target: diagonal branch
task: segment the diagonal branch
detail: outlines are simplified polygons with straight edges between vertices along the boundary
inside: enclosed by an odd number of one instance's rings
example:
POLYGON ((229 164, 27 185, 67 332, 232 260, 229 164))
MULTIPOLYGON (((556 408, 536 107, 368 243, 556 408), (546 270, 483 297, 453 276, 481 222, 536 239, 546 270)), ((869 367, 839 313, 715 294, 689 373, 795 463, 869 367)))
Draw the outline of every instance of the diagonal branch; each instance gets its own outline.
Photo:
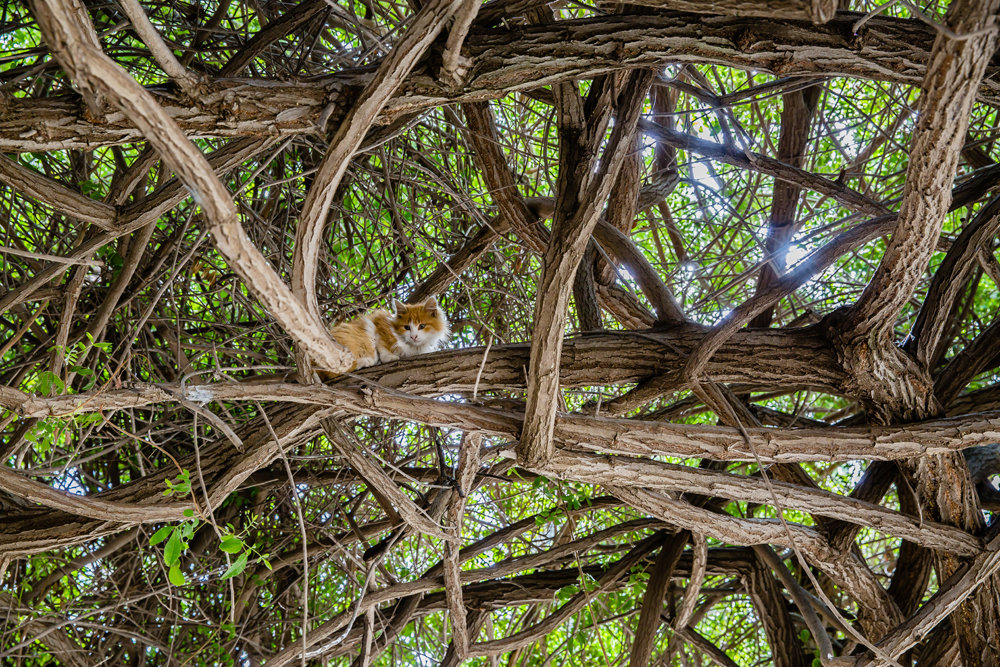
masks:
POLYGON ((964 289, 976 266, 975 257, 993 239, 1000 227, 1000 197, 996 197, 981 209, 954 242, 934 275, 912 329, 908 349, 915 349, 916 359, 925 364, 930 364, 945 332, 954 304, 964 289))
POLYGON ((891 629, 893 623, 903 620, 898 609, 863 561, 851 552, 845 555, 834 553, 820 534, 815 529, 795 524, 784 524, 776 519, 744 519, 698 507, 685 501, 629 484, 606 487, 610 493, 637 509, 677 527, 709 535, 731 544, 750 546, 761 544, 772 544, 791 548, 795 546, 814 564, 835 581, 859 603, 863 623, 868 632, 880 636, 891 629))
POLYGON ((481 0, 464 0, 456 13, 455 20, 449 32, 442 58, 442 64, 439 75, 442 81, 451 85, 459 85, 464 78, 468 68, 472 64, 471 60, 461 55, 461 47, 482 5, 481 0))
MULTIPOLYGON (((296 234, 292 281, 292 293, 306 306, 312 319, 321 319, 316 292, 316 279, 322 242, 322 236, 333 198, 353 156, 386 103, 444 27, 448 20, 460 4, 460 0, 430 0, 417 14, 411 26, 383 60, 374 77, 370 79, 354 105, 342 120, 319 167, 303 205, 296 234)), ((336 372, 344 370, 341 366, 323 363, 324 368, 336 372)))
POLYGON ((573 279, 589 237, 633 139, 643 100, 652 80, 651 72, 639 71, 630 74, 618 99, 616 121, 596 175, 577 185, 578 191, 560 197, 553 223, 552 235, 543 262, 543 272, 538 284, 534 318, 535 329, 528 369, 528 388, 525 422, 518 448, 519 460, 536 465, 549 459, 554 451, 552 435, 557 410, 559 365, 565 321, 573 279))
POLYGON ((324 420, 323 425, 326 436, 337 451, 368 485, 389 501, 393 509, 409 524, 421 532, 445 540, 451 539, 449 535, 431 518, 398 488, 397 484, 387 476, 385 472, 369 459, 362 450, 362 446, 352 438, 349 440, 349 432, 344 429, 334 420, 324 420))
POLYGON ((296 300, 243 230, 230 197, 202 153, 189 141, 170 117, 137 82, 102 52, 85 8, 76 0, 55 0, 44 2, 33 0, 30 4, 34 15, 51 50, 86 94, 95 97, 98 93, 123 111, 144 133, 189 189, 207 217, 218 248, 241 277, 252 289, 270 313, 297 341, 330 369, 345 370, 353 361, 351 355, 330 337, 322 321, 307 310, 296 300))
POLYGON ((26 196, 37 200, 72 218, 93 224, 105 231, 112 231, 116 228, 118 213, 115 207, 96 200, 74 191, 62 184, 46 177, 5 156, 0 155, 0 181, 26 196))
POLYGON ((913 293, 917 283, 924 273, 938 240, 950 201, 951 188, 967 129, 969 116, 981 81, 996 44, 995 14, 999 3, 995 0, 960 0, 951 4, 948 13, 949 25, 958 37, 941 32, 936 38, 922 86, 924 90, 919 102, 919 119, 912 139, 909 162, 900 208, 892 238, 875 273, 849 314, 842 335, 846 338, 863 337, 873 341, 888 336, 900 310, 913 293))
MULTIPOLYGON (((985 550, 974 559, 964 565, 942 584, 937 593, 912 616, 878 642, 878 647, 893 657, 899 656, 930 634, 931 630, 948 617, 971 595, 979 590, 1000 568, 1000 532, 995 525, 985 550)), ((857 658, 855 665, 859 667, 869 667, 880 663, 867 653, 857 658)), ((985 662, 977 663, 986 665, 996 656, 995 651, 985 662)))
POLYGON ((198 80, 196 76, 184 67, 167 46, 160 35, 147 16, 144 10, 137 0, 118 0, 118 3, 127 15, 136 33, 142 40, 157 63, 166 74, 177 82, 183 91, 192 97, 196 97, 198 80))
POLYGON ((944 406, 949 407, 962 389, 977 375, 981 372, 995 366, 1000 344, 1000 318, 997 318, 949 362, 935 382, 935 393, 944 406))
MULTIPOLYGON (((658 272, 630 237, 609 221, 607 215, 602 214, 592 232, 594 238, 610 257, 612 261, 622 265, 635 280, 642 292, 649 300, 661 324, 679 324, 685 320, 682 309, 671 291, 663 281, 658 272)), ((676 173, 672 173, 665 178, 639 190, 636 212, 641 213, 657 204, 677 183, 676 173)), ((555 199, 550 197, 533 197, 525 200, 533 210, 537 211, 540 218, 552 218, 555 208, 555 199)))

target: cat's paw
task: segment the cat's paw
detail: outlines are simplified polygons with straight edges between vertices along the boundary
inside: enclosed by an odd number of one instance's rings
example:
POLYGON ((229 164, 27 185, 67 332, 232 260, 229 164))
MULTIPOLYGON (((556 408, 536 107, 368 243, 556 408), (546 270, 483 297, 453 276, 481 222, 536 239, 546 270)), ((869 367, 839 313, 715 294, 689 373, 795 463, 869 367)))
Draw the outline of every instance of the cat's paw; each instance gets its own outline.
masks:
POLYGON ((400 354, 395 349, 391 351, 385 350, 387 351, 379 350, 379 358, 381 363, 385 363, 393 361, 400 359, 403 356, 400 354))

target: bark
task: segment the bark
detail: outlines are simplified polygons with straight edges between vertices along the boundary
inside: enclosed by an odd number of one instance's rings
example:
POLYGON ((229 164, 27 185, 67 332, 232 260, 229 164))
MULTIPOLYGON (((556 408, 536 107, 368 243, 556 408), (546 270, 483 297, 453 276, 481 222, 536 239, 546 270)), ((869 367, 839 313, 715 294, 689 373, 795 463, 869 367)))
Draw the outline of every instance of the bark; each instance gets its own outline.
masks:
MULTIPOLYGON (((598 141, 603 137, 603 124, 591 118, 582 123, 582 109, 568 109, 557 104, 561 117, 560 139, 562 167, 551 238, 543 260, 543 272, 539 282, 534 317, 535 329, 528 366, 527 397, 524 425, 518 447, 519 460, 534 466, 551 458, 554 448, 552 436, 558 406, 559 368, 565 319, 573 279, 591 232, 597 222, 601 207, 608 195, 634 136, 642 104, 653 77, 649 72, 635 72, 627 79, 616 101, 616 122, 596 173, 592 174, 598 141)), ((563 96, 575 98, 565 106, 580 104, 576 86, 566 86, 563 96)))
MULTIPOLYGON (((454 91, 425 76, 413 75, 389 102, 379 122, 454 102, 494 99, 513 91, 531 89, 554 82, 590 77, 626 68, 663 66, 669 62, 711 63, 772 72, 779 75, 846 76, 919 86, 923 81, 934 31, 920 21, 878 17, 870 19, 858 36, 852 36, 852 27, 862 15, 843 11, 836 19, 818 28, 806 22, 752 18, 711 18, 681 14, 644 14, 561 21, 558 25, 520 28, 515 31, 472 29, 461 53, 475 61, 473 76, 462 90, 454 91), (533 67, 522 66, 529 51, 533 67)), ((346 70, 314 84, 293 84, 255 79, 210 80, 199 103, 190 107, 169 107, 166 111, 185 134, 216 137, 283 136, 310 133, 326 110, 329 124, 341 122, 345 109, 328 110, 330 99, 353 99, 373 75, 365 69, 346 70)), ((68 97, 51 99, 10 99, 6 115, 0 123, 0 151, 11 152, 87 149, 142 140, 142 131, 125 118, 112 118, 101 124, 90 121, 79 98, 68 97)), ((978 90, 979 99, 996 104, 1000 98, 1000 87, 994 74, 1000 65, 992 61, 978 90)), ((149 92, 162 96, 165 91, 153 89, 149 92)))
POLYGON ((935 273, 911 332, 908 347, 920 362, 929 366, 933 366, 934 352, 940 346, 947 327, 952 324, 950 318, 953 308, 974 270, 976 254, 993 238, 1000 227, 1000 198, 994 198, 991 202, 979 210, 976 216, 963 230, 949 250, 942 264, 935 273))
MULTIPOLYGON (((538 0, 429 3, 408 16, 384 14, 385 7, 307 1, 279 17, 271 4, 254 7, 259 33, 221 28, 228 1, 184 34, 131 0, 124 4, 136 30, 116 37, 114 8, 91 7, 100 33, 89 24, 86 8, 75 0, 31 5, 46 42, 18 61, 11 83, 0 90, 0 150, 70 152, 67 155, 0 158, 0 179, 14 192, 0 222, 9 267, 0 296, 0 578, 21 596, 2 600, 22 624, 0 630, 0 660, 23 660, 30 646, 71 664, 135 660, 135 651, 170 653, 161 637, 192 647, 198 630, 176 607, 221 569, 175 591, 162 568, 142 568, 118 550, 164 523, 182 520, 195 501, 163 496, 176 467, 198 471, 197 510, 250 538, 249 515, 280 527, 271 536, 274 571, 258 563, 234 579, 228 604, 238 637, 218 644, 274 665, 350 657, 362 667, 405 642, 414 621, 434 613, 452 641, 444 665, 484 657, 517 662, 550 634, 620 621, 601 606, 606 593, 629 595, 632 568, 651 571, 629 663, 651 660, 671 582, 688 582, 665 661, 683 641, 723 665, 726 638, 709 640, 694 631, 699 619, 728 595, 750 595, 777 665, 808 665, 803 620, 825 662, 843 649, 838 633, 867 645, 882 638, 874 652, 836 657, 861 665, 913 653, 929 664, 990 664, 1000 647, 1000 580, 995 529, 984 536, 977 491, 989 508, 999 495, 989 478, 998 471, 1000 386, 958 394, 981 373, 1000 367, 1000 324, 982 321, 985 289, 1000 276, 992 245, 1000 215, 985 198, 1000 183, 1000 169, 990 163, 996 129, 988 106, 1000 103, 1000 65, 993 48, 998 0, 955 0, 944 29, 924 22, 842 12, 830 20, 831 3, 805 0, 644 0, 623 10, 600 4, 598 13, 579 20, 538 0), (469 341, 456 325, 457 348, 373 367, 312 387, 288 382, 289 344, 326 363, 348 363, 329 337, 319 307, 397 290, 413 299, 443 291, 461 277, 489 275, 502 299, 535 298, 534 326, 504 329, 507 314, 470 279, 443 297, 450 314, 525 343, 461 348, 469 341), (846 167, 837 179, 804 158, 815 103, 809 86, 834 75, 923 88, 901 200, 868 169, 880 151, 890 155, 910 110, 890 110, 866 146, 837 145, 846 167), (363 176, 378 162, 394 229, 382 243, 407 244, 387 269, 372 253, 372 288, 318 284, 327 238, 358 248, 372 209, 347 207, 330 231, 325 227, 334 192, 349 167, 363 176), (735 211, 764 212, 755 189, 774 179, 767 242, 732 223, 716 236, 719 220, 696 231, 666 200, 688 167, 677 156, 724 163, 748 176, 727 203, 726 192, 710 193, 735 211), (769 327, 779 300, 797 310, 812 288, 800 289, 844 262, 868 262, 883 236, 889 249, 857 304, 821 318, 807 311, 780 330, 769 327), (556 107, 561 145, 555 198, 522 196, 522 191, 544 192, 545 178, 524 172, 505 131, 556 107), (302 632, 290 587, 341 560, 352 589, 302 632), (778 148, 746 148, 733 104, 761 117, 748 128, 764 130, 765 98, 781 93, 785 100, 778 148), (840 232, 788 273, 782 253, 799 222, 814 215, 840 232), (602 484, 613 496, 562 503, 536 515, 505 517, 539 483, 562 492, 602 484), (804 558, 817 587, 857 615, 866 639, 783 566, 792 549, 804 558), (571 284, 586 328, 602 325, 601 307, 627 329, 563 338, 571 284), (746 86, 714 93, 712 82, 691 66, 731 65, 749 72, 746 86), (725 139, 710 141, 675 128, 674 119, 715 115, 725 139), (276 192, 322 160, 300 220, 296 197, 276 192), (703 318, 712 298, 732 309, 713 329, 689 321, 675 294, 703 318), (74 430, 49 456, 32 442, 41 426, 74 430), (403 201, 460 211, 410 226, 403 201), (850 494, 831 491, 848 461, 869 464, 850 494), (885 568, 854 542, 863 527, 885 541, 885 568), (966 206, 974 216, 955 238, 941 235, 946 212, 966 206), (53 359, 65 395, 41 396, 39 370, 53 359), (441 167, 410 140, 427 129, 438 132, 441 167), (302 534, 287 532, 303 487, 310 500, 302 534), (408 549, 432 568, 402 577, 397 567, 408 549), (652 71, 679 64, 657 82, 652 114, 643 106, 652 71), (517 255, 516 283, 485 266, 517 255), (140 637, 112 616, 154 619, 140 637), (63 579, 95 581, 77 599, 65 595, 63 579), (909 339, 897 347, 896 330, 919 307, 909 339), (657 220, 633 235, 637 215, 657 206, 657 220), (180 84, 138 86, 161 69, 180 84), (212 230, 220 256, 183 219, 212 230), (265 599, 283 620, 261 631, 265 599), (87 197, 89 184, 109 187, 104 203, 87 197), (689 291, 678 275, 703 261, 689 291), (386 431, 382 446, 349 433, 386 431), (938 593, 921 606, 934 566, 938 593), (367 163, 352 157, 391 140, 367 163), (500 609, 508 620, 496 635, 491 614, 500 609), (487 196, 497 210, 492 219, 477 211, 487 196), (84 371, 106 383, 85 391, 84 371), (446 104, 461 102, 467 127, 446 104), (645 176, 646 150, 652 149, 654 174, 645 176), (757 84, 753 72, 781 77, 757 84)), ((204 525, 184 561, 220 564, 211 526, 204 525)), ((816 133, 836 144, 839 122, 818 113, 816 133)), ((212 626, 226 615, 201 598, 194 607, 212 626)), ((540 163, 556 174, 544 139, 540 163)))
MULTIPOLYGON (((838 4, 829 0, 770 0, 763 2, 752 0, 712 0, 708 2, 696 2, 692 0, 641 0, 630 5, 640 7, 658 8, 715 15, 751 16, 762 18, 772 18, 777 17, 810 21, 819 24, 829 21, 833 17, 838 4)), ((538 0, 495 0, 486 5, 481 14, 482 21, 492 24, 502 19, 508 19, 521 16, 527 11, 540 4, 538 0)))
MULTIPOLYGON (((949 202, 949 190, 966 132, 966 122, 996 40, 995 16, 998 2, 953 2, 946 17, 954 35, 942 32, 935 41, 920 103, 921 112, 910 151, 910 161, 895 231, 879 266, 857 303, 850 309, 836 338, 846 367, 859 385, 871 392, 871 399, 865 401, 871 419, 881 423, 922 418, 941 411, 922 361, 927 361, 928 349, 915 362, 889 343, 889 332, 901 307, 913 292, 936 245, 949 202)), ((907 462, 903 469, 932 517, 977 533, 982 523, 976 496, 965 462, 956 454, 920 458, 907 462)), ((976 598, 963 605, 953 625, 957 631, 963 660, 968 665, 986 664, 987 657, 1000 643, 1000 600, 995 593, 998 583, 992 579, 977 590, 976 598)), ((958 560, 951 555, 938 558, 939 576, 950 576, 958 567, 958 560)), ((932 329, 925 341, 935 346, 940 335, 932 329)))
POLYGON ((33 13, 50 48, 83 90, 85 99, 95 100, 102 96, 119 107, 151 141, 161 155, 168 156, 168 161, 203 209, 220 251, 273 314, 303 347, 323 362, 326 368, 336 371, 346 370, 353 362, 351 355, 332 339, 317 314, 309 312, 280 279, 257 248, 251 244, 237 217, 231 198, 200 151, 187 139, 173 120, 137 82, 103 54, 84 7, 73 0, 60 0, 47 4, 31 3, 33 13))
POLYGON ((688 535, 685 531, 666 538, 659 552, 644 594, 639 618, 629 656, 629 667, 638 667, 649 664, 664 608, 664 600, 676 565, 687 543, 688 535))
MULTIPOLYGON (((993 605, 1000 603, 996 588, 990 582, 1000 565, 1000 537, 994 526, 984 552, 973 560, 959 568, 941 587, 937 593, 915 614, 879 642, 879 647, 895 657, 900 655, 929 633, 939 623, 954 612, 953 623, 971 623, 970 629, 957 628, 964 664, 988 664, 995 658, 998 645, 992 642, 996 627, 988 625, 997 619, 991 615, 991 606, 965 605, 965 609, 959 608, 970 595, 976 594, 982 596, 983 590, 987 591, 993 605), (967 634, 975 633, 981 640, 975 644, 983 648, 983 653, 970 653, 965 645, 967 634)), ((855 665, 872 665, 878 663, 866 655, 858 658, 855 665)))
MULTIPOLYGON (((292 281, 292 293, 317 320, 321 319, 316 290, 316 284, 321 243, 326 221, 337 189, 354 155, 360 147, 371 126, 387 102, 424 54, 460 5, 460 0, 430 0, 421 8, 404 35, 382 61, 377 72, 367 84, 341 122, 319 167, 304 201, 296 234, 292 281)), ((343 365, 324 366, 334 372, 346 370, 343 365)), ((308 369, 300 363, 300 372, 308 373, 308 369)))
POLYGON ((927 547, 970 556, 976 554, 981 547, 978 539, 957 529, 940 524, 930 524, 877 506, 846 498, 818 489, 811 489, 789 483, 759 479, 667 463, 559 451, 548 465, 535 469, 539 474, 560 479, 598 483, 607 487, 631 484, 643 489, 698 493, 706 496, 766 504, 804 511, 822 517, 836 517, 889 532, 927 547))
POLYGON ((777 667, 807 667, 812 663, 807 657, 798 638, 798 634, 790 616, 781 586, 770 572, 762 564, 752 568, 746 578, 746 586, 758 615, 761 619, 771 648, 773 664, 777 667))
POLYGON ((967 121, 980 83, 996 44, 996 29, 992 18, 999 3, 987 2, 954 2, 949 9, 949 25, 961 38, 955 39, 941 33, 935 41, 923 85, 924 91, 919 104, 920 114, 910 151, 910 159, 900 209, 892 239, 875 274, 848 316, 848 336, 857 333, 873 340, 886 335, 902 305, 910 296, 936 245, 949 203, 951 186, 966 133, 967 121))

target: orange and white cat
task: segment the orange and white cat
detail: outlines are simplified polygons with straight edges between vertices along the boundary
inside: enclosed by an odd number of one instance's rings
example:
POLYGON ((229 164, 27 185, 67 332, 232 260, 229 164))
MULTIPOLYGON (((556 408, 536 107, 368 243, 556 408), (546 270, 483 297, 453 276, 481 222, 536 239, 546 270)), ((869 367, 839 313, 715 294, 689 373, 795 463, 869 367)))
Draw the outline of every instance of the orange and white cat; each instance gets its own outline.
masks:
POLYGON ((450 328, 447 318, 438 305, 436 297, 432 296, 419 303, 411 304, 394 301, 395 314, 383 309, 373 310, 353 320, 339 324, 331 328, 333 338, 350 351, 356 359, 351 371, 402 358, 433 351, 450 336, 450 328))

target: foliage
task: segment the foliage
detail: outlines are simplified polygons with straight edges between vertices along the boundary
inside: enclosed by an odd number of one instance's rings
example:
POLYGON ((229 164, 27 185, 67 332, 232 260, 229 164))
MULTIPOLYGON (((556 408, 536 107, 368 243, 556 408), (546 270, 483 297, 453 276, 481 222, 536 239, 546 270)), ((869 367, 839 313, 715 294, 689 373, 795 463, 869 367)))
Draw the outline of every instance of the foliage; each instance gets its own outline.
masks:
MULTIPOLYGON (((290 664, 312 636, 308 664, 457 664, 448 594, 460 594, 474 651, 465 664, 531 665, 628 665, 659 554, 674 540, 691 541, 672 571, 652 652, 665 665, 711 660, 713 647, 740 665, 767 664, 776 659, 770 614, 791 625, 792 654, 818 665, 820 648, 798 612, 764 608, 746 578, 761 564, 751 547, 706 531, 710 567, 697 574, 692 532, 617 498, 614 487, 516 467, 510 438, 487 433, 471 487, 461 488, 463 436, 478 429, 431 415, 422 421, 383 411, 380 394, 412 381, 440 408, 478 406, 498 421, 525 412, 525 380, 497 381, 503 363, 528 373, 520 343, 532 343, 546 239, 560 220, 520 228, 504 218, 501 198, 473 145, 466 114, 471 94, 457 104, 404 108, 374 125, 339 186, 327 216, 316 286, 319 309, 331 324, 411 296, 483 232, 499 230, 494 242, 448 282, 440 298, 455 330, 441 366, 418 367, 422 359, 344 376, 333 387, 365 396, 350 409, 316 400, 251 396, 254 387, 286 392, 300 362, 294 340, 214 241, 214 223, 178 183, 171 162, 135 136, 86 148, 11 149, 10 162, 125 216, 176 198, 147 225, 119 235, 13 185, 0 191, 0 373, 4 387, 60 409, 32 418, 7 409, 0 416, 0 464, 67 494, 140 508, 185 507, 175 521, 95 518, 93 508, 72 513, 0 488, 0 595, 8 620, 0 632, 0 662, 25 665, 73 664, 73 649, 112 664, 220 664, 290 664), (408 526, 405 503, 439 524, 459 502, 462 589, 445 588, 446 542, 408 526), (477 348, 472 391, 454 390, 443 369, 465 348, 477 348), (353 446, 392 481, 398 503, 344 459, 353 446), (690 594, 697 600, 689 626, 703 644, 672 624, 690 594), (210 393, 237 384, 249 393, 231 400, 210 393)), ((200 77, 201 100, 171 82, 116 3, 86 3, 103 50, 166 107, 218 120, 187 133, 209 159, 251 145, 217 175, 232 194, 245 234, 286 284, 293 282, 296 232, 306 198, 338 128, 312 107, 339 120, 361 92, 359 84, 412 26, 412 4, 385 2, 142 3, 149 19, 184 68, 200 77), (308 130, 296 129, 297 109, 265 119, 275 136, 245 129, 261 100, 232 82, 243 76, 261 86, 301 90, 301 113, 317 116, 308 130), (259 48, 239 73, 218 74, 268 26, 298 12, 306 17, 259 48)), ((920 89, 894 79, 780 76, 760 70, 667 57, 646 102, 642 120, 749 155, 776 157, 896 212, 906 184, 920 89), (786 104, 809 87, 817 98, 801 156, 782 154, 786 104)), ((661 141, 641 132, 625 164, 645 187, 678 181, 656 204, 636 212, 623 231, 675 297, 694 331, 719 323, 759 292, 769 266, 780 276, 869 219, 844 200, 804 186, 793 195, 790 242, 770 247, 780 185, 755 156, 748 169, 661 141)), ((611 84, 609 76, 485 91, 498 142, 519 196, 556 196, 560 180, 560 137, 553 89, 561 85, 583 95, 611 84)), ((29 9, 11 3, 0 17, 0 112, 12 104, 50 105, 81 126, 116 129, 123 121, 106 108, 100 120, 49 50, 29 9)), ((857 302, 885 256, 889 233, 847 250, 774 304, 765 326, 794 335, 857 302)), ((865 396, 763 378, 756 383, 720 380, 760 425, 777 431, 865 424, 865 396)), ((934 377, 991 331, 1000 301, 993 236, 978 253, 929 370, 934 377)), ((595 244, 596 260, 580 268, 594 283, 606 335, 665 328, 642 281, 595 244)), ((795 469, 654 454, 648 460, 850 495, 872 461, 808 460, 795 469)), ((623 337, 586 379, 560 390, 561 407, 575 415, 604 417, 610 405, 672 369, 665 362, 652 377, 625 377, 641 339, 623 337)), ((693 386, 678 382, 619 416, 652 424, 684 424, 709 431, 726 419, 693 386)), ((694 491, 671 494, 722 519, 776 519, 819 534, 837 524, 825 514, 694 491)), ((989 202, 989 189, 946 215, 936 253, 894 323, 896 341, 905 345, 933 279, 959 235, 989 202)), ((973 108, 956 182, 967 183, 996 159, 996 107, 981 100, 973 108)), ((854 540, 867 573, 892 592, 903 541, 875 521, 854 540)), ((866 634, 863 602, 817 565, 818 592, 790 548, 776 547, 800 586, 826 596, 866 634)), ((517 15, 474 27, 474 65, 488 60, 494 32, 512 40, 535 22, 522 6, 517 15)), ((963 388, 977 391, 952 416, 997 408, 993 352, 963 388)), ((413 98, 432 95, 444 37, 401 89, 413 98)), ((616 17, 609 5, 568 4, 555 7, 555 21, 616 17)), ((910 514, 912 502, 898 486, 872 502, 910 514)), ((846 656, 858 644, 824 616, 833 647, 846 656)), ((568 337, 585 342, 576 303, 569 305, 568 337)), ((920 597, 926 601, 944 578, 928 568, 920 597)), ((882 16, 907 20, 912 8, 893 4, 882 16)), ((943 21, 944 8, 924 7, 926 20, 943 21)), ((783 605, 789 591, 766 569, 783 605)))

